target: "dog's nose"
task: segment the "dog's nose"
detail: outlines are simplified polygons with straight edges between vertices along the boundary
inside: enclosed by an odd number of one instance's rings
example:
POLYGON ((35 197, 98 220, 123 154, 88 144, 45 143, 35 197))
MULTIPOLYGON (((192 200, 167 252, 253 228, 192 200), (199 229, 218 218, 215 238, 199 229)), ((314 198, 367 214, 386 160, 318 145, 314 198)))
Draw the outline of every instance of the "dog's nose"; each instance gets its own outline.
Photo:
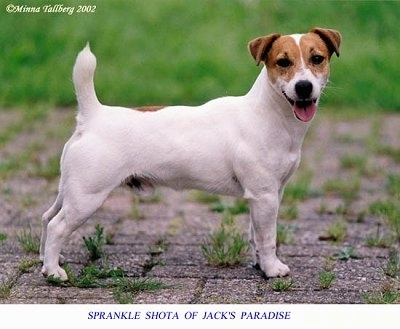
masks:
POLYGON ((313 86, 311 82, 307 80, 299 80, 295 85, 295 89, 297 96, 301 99, 305 99, 310 98, 313 88, 313 86))

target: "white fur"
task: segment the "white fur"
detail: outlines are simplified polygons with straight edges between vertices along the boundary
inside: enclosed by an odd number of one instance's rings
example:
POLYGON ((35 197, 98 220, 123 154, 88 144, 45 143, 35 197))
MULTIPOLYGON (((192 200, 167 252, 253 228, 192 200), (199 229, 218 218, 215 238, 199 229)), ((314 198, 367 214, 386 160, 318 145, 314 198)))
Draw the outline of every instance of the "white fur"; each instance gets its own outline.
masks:
MULTIPOLYGON (((173 106, 154 112, 143 112, 120 107, 111 107, 100 104, 96 96, 93 82, 96 60, 88 46, 78 55, 73 73, 73 78, 79 106, 76 129, 64 148, 61 161, 61 177, 58 196, 55 202, 43 216, 43 226, 41 246, 41 258, 44 262, 42 272, 46 275, 52 275, 63 280, 68 280, 65 271, 59 266, 61 250, 70 234, 86 221, 103 203, 111 191, 122 184, 129 177, 135 177, 144 184, 139 187, 148 190, 153 185, 167 186, 176 189, 201 189, 209 192, 247 198, 251 209, 251 219, 250 230, 255 262, 267 277, 286 276, 290 269, 278 259, 276 253, 276 228, 278 211, 285 184, 299 165, 301 146, 309 124, 300 121, 296 118, 290 105, 281 92, 269 80, 264 66, 250 91, 245 96, 217 98, 197 107, 173 106)), ((305 70, 297 74, 296 79, 311 79, 317 93, 323 88, 319 80, 305 70)), ((293 92, 295 80, 285 87, 288 94, 293 92)))

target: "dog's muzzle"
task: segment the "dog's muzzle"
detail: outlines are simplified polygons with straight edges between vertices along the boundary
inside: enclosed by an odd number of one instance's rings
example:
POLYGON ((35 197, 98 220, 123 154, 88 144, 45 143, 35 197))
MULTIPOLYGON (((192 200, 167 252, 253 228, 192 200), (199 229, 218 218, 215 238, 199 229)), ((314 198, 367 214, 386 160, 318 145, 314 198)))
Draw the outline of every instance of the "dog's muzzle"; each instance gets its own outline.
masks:
POLYGON ((288 96, 284 90, 283 93, 285 97, 292 106, 295 115, 298 120, 305 122, 311 121, 314 116, 317 109, 317 99, 313 99, 312 97, 313 86, 311 82, 307 80, 299 80, 295 85, 295 90, 297 98, 296 101, 288 96))

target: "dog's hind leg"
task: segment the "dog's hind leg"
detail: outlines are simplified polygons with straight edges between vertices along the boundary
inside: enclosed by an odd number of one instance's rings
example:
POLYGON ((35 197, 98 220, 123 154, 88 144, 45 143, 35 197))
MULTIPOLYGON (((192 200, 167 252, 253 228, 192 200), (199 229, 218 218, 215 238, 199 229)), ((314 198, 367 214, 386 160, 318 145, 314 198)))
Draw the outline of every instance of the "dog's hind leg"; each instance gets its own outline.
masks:
POLYGON ((57 214, 60 211, 62 207, 62 200, 61 193, 59 193, 55 201, 51 207, 43 214, 42 219, 42 229, 41 233, 40 250, 40 260, 43 261, 44 259, 44 254, 45 246, 47 235, 47 228, 49 223, 57 214))
MULTIPOLYGON (((69 198, 65 195, 62 202, 62 207, 52 219, 48 220, 44 219, 44 225, 47 225, 47 229, 46 240, 44 246, 44 254, 42 274, 46 276, 52 276, 61 280, 65 281, 69 279, 64 269, 61 268, 59 264, 60 260, 60 253, 62 248, 65 244, 69 236, 89 218, 102 204, 108 195, 110 191, 103 191, 98 193, 87 195, 78 193, 78 197, 69 198)), ((56 200, 54 205, 45 215, 51 215, 56 211, 59 205, 56 200)))

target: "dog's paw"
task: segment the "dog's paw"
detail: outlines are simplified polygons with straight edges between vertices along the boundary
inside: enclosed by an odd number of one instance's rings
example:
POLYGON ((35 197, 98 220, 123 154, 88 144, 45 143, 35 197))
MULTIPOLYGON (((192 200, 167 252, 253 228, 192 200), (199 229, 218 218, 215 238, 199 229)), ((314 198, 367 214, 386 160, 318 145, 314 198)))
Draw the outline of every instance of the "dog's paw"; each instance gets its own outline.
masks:
POLYGON ((254 267, 262 272, 264 277, 267 278, 282 277, 287 276, 290 274, 290 270, 288 266, 284 264, 278 259, 277 259, 272 262, 267 262, 263 265, 256 263, 254 267))
POLYGON ((54 269, 56 270, 52 270, 46 269, 44 266, 42 269, 42 274, 46 277, 53 277, 54 279, 58 279, 61 281, 68 281, 68 276, 64 269, 63 269, 59 266, 58 266, 54 269))
MULTIPOLYGON (((59 256, 59 264, 62 265, 65 263, 65 258, 61 253, 59 256)), ((40 257, 39 258, 42 263, 44 262, 44 257, 45 259, 44 254, 40 254, 40 257)))

